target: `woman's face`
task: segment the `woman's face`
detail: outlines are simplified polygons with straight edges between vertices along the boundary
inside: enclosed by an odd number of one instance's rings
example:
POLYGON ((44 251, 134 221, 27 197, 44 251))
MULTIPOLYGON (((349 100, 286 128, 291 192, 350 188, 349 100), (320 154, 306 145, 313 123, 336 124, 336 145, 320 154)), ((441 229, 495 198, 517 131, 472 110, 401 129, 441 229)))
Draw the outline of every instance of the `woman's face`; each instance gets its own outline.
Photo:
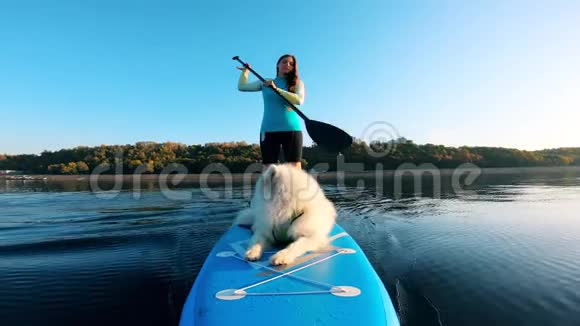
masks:
POLYGON ((292 57, 285 57, 278 63, 277 67, 278 73, 279 75, 283 75, 293 71, 294 67, 294 61, 292 57))

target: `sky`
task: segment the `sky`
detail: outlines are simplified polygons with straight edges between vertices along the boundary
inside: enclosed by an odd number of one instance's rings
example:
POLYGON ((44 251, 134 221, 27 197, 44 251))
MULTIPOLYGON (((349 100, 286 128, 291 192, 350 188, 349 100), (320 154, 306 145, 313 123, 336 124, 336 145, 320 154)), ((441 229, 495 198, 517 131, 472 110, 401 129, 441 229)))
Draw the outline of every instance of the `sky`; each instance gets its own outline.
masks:
MULTIPOLYGON (((302 110, 309 118, 332 124, 365 141, 404 137, 420 144, 430 143, 451 146, 496 146, 531 150, 580 145, 580 1, 489 0, 471 1, 426 0, 422 1, 276 1, 22 0, 0 0, 0 153, 29 154, 83 146, 130 144, 140 141, 175 142, 190 144, 236 141, 258 143, 263 107, 261 93, 238 92, 236 87, 239 74, 232 57, 238 55, 264 77, 274 77, 276 60, 284 53, 296 55, 300 74, 307 90, 302 110)), ((305 135, 305 146, 312 141, 305 135)))

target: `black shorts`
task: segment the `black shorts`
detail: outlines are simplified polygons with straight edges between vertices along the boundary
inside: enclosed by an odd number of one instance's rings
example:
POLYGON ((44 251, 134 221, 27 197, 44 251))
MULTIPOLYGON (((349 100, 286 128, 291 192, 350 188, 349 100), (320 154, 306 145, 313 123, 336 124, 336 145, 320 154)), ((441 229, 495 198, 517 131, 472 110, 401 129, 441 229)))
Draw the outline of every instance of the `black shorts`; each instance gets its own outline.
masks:
POLYGON ((300 162, 302 158, 302 153, 303 139, 301 131, 284 131, 280 132, 265 132, 264 137, 261 134, 260 143, 260 147, 262 155, 262 164, 270 164, 277 163, 281 147, 284 154, 284 158, 286 162, 300 162))

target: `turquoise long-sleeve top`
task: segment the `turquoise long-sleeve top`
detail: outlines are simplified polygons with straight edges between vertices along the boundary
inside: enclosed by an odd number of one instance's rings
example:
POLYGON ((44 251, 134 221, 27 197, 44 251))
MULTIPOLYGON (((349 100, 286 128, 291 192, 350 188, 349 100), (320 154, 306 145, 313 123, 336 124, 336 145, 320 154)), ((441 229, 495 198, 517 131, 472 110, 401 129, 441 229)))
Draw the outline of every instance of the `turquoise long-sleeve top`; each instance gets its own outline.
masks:
MULTIPOLYGON (((262 87, 263 83, 260 81, 248 82, 248 72, 243 70, 238 82, 238 90, 250 92, 255 91, 261 91, 263 96, 264 107, 260 133, 280 131, 300 131, 301 127, 300 118, 296 112, 278 95, 269 87, 262 87)), ((279 92, 291 103, 297 106, 302 105, 304 101, 305 93, 304 83, 300 80, 296 86, 296 93, 287 91, 287 84, 285 78, 279 77, 273 80, 279 92)))

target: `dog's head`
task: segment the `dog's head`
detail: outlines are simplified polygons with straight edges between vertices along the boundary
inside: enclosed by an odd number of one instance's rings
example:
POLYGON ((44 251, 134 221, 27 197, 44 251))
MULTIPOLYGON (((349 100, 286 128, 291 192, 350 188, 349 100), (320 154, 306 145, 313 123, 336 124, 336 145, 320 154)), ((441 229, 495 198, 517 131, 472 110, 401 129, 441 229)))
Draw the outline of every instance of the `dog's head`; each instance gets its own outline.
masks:
POLYGON ((292 173, 289 169, 294 168, 285 164, 272 164, 261 175, 256 185, 256 195, 261 197, 261 201, 268 202, 274 200, 281 201, 288 201, 291 197, 290 191, 292 186, 292 173))

